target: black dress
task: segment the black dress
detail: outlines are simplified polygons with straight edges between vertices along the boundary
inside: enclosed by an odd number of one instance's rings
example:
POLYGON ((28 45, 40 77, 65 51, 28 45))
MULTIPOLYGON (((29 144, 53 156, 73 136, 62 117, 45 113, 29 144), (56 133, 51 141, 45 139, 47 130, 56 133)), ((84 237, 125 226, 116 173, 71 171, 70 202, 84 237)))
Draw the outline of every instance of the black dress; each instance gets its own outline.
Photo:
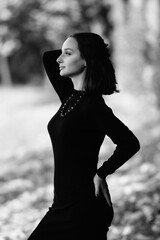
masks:
POLYGON ((101 95, 91 94, 85 94, 76 105, 72 111, 63 117, 60 114, 64 103, 71 96, 73 97, 68 101, 64 111, 72 107, 83 93, 74 89, 70 78, 60 77, 59 72, 58 65, 55 61, 60 54, 60 50, 50 51, 45 53, 43 59, 44 65, 49 78, 61 101, 62 105, 58 111, 49 122, 48 129, 52 143, 54 155, 54 200, 52 205, 49 210, 31 235, 28 240, 86 240, 90 239, 95 240, 106 240, 106 235, 113 216, 112 206, 109 206, 102 192, 96 198, 93 180, 96 173, 103 178, 112 173, 123 164, 139 150, 139 142, 132 132, 115 116, 110 108, 105 103, 101 95), (108 135, 117 146, 112 156, 97 170, 98 157, 100 148, 106 134, 108 135))

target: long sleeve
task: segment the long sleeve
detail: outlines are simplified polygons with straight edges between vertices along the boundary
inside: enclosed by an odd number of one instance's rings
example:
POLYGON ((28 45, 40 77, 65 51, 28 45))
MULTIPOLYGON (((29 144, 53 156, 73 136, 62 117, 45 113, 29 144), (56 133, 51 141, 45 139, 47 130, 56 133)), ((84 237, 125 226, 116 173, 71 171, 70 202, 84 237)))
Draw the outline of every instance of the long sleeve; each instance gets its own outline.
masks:
POLYGON ((73 89, 73 84, 70 78, 60 76, 59 71, 59 67, 57 61, 56 63, 56 59, 60 56, 61 52, 61 51, 59 48, 58 50, 48 51, 44 53, 43 58, 43 62, 46 72, 51 83, 58 95, 62 103, 66 97, 73 89))
POLYGON ((138 140, 136 137, 129 128, 125 125, 115 116, 110 108, 105 104, 104 100, 98 106, 93 117, 93 120, 96 128, 97 128, 110 138, 116 146, 115 150, 109 159, 103 163, 103 164, 97 171, 97 175, 98 173, 99 177, 104 178, 108 175, 113 173, 135 154, 140 148, 140 145, 138 140))

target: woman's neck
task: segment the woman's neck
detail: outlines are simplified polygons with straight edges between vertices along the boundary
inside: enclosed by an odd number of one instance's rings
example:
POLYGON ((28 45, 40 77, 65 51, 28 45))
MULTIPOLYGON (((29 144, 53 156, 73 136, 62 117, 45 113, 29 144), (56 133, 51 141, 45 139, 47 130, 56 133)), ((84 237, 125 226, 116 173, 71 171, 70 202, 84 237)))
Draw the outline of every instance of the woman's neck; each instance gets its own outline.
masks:
POLYGON ((74 85, 74 89, 77 90, 84 90, 82 89, 83 87, 83 82, 84 76, 84 72, 82 72, 82 73, 73 77, 71 77, 72 81, 74 85))

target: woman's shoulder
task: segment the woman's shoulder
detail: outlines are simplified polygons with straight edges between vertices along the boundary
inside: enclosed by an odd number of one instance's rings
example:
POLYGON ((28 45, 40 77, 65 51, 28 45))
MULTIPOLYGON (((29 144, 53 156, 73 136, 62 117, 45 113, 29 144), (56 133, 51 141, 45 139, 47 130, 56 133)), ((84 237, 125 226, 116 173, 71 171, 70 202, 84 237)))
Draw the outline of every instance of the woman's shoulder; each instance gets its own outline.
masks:
POLYGON ((88 95, 87 104, 87 109, 89 113, 89 114, 93 115, 97 115, 101 116, 100 115, 112 113, 112 110, 106 102, 103 96, 101 95, 90 95, 89 97, 88 95))
POLYGON ((105 109, 103 108, 107 109, 111 109, 107 103, 106 102, 103 96, 104 95, 95 95, 91 96, 90 100, 92 104, 92 106, 94 106, 96 108, 101 109, 105 109))

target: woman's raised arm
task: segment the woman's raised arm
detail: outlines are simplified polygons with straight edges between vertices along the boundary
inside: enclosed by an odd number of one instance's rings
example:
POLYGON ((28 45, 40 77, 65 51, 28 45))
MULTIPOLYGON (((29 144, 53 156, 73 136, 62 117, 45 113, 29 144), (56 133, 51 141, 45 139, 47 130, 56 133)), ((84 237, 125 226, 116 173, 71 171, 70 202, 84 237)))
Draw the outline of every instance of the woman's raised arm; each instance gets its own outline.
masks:
POLYGON ((73 88, 73 84, 70 78, 60 76, 59 71, 59 67, 57 62, 56 61, 60 54, 61 54, 61 50, 59 48, 58 50, 54 50, 45 52, 43 55, 43 62, 46 72, 51 83, 58 95, 62 103, 65 100, 68 95, 72 92, 73 88))

